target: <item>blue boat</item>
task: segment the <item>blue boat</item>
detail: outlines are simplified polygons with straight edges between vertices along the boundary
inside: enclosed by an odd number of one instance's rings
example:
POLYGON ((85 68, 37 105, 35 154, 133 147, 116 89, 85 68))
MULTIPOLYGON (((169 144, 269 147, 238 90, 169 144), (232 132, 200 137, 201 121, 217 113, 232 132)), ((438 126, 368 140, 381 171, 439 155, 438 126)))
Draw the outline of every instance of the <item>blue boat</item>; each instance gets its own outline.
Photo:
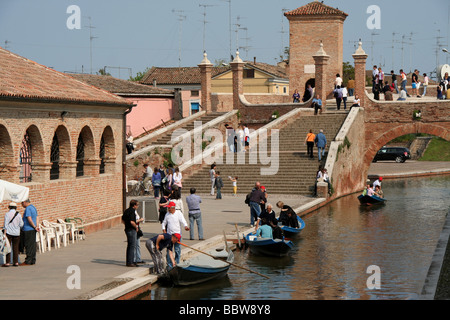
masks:
POLYGON ((385 203, 386 199, 382 198, 379 197, 374 195, 370 196, 366 195, 362 195, 358 196, 358 200, 359 200, 361 205, 368 205, 381 204, 385 203))
POLYGON ((215 259, 206 255, 199 255, 178 264, 169 271, 168 275, 173 284, 177 286, 184 286, 193 285, 224 277, 227 273, 230 266, 234 259, 233 251, 223 252, 225 253, 218 253, 210 252, 210 254, 215 256, 220 259, 215 259), (227 260, 219 260, 223 258, 227 260))
POLYGON ((278 257, 286 256, 289 252, 294 246, 291 240, 280 239, 258 238, 255 234, 250 233, 245 236, 246 244, 249 246, 251 254, 260 255, 278 257))
POLYGON ((283 230, 285 237, 289 238, 293 238, 299 235, 302 230, 303 230, 305 226, 305 222, 298 216, 297 215, 297 219, 299 223, 299 228, 295 228, 287 226, 281 226, 282 231, 283 230))

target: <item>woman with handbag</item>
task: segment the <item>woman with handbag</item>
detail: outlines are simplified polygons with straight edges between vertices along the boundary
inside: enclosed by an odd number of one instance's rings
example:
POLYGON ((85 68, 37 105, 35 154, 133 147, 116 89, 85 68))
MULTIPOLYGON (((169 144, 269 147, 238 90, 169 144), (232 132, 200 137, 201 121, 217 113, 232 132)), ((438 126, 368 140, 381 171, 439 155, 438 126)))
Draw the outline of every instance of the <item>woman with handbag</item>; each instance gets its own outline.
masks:
MULTIPOLYGON (((6 213, 4 221, 4 229, 6 232, 6 236, 11 246, 11 250, 13 254, 13 266, 19 266, 18 260, 19 256, 20 231, 24 223, 21 216, 17 210, 17 204, 12 201, 9 205, 9 211, 6 213)), ((11 259, 11 251, 6 256, 6 260, 2 267, 8 267, 12 265, 10 263, 11 259)))

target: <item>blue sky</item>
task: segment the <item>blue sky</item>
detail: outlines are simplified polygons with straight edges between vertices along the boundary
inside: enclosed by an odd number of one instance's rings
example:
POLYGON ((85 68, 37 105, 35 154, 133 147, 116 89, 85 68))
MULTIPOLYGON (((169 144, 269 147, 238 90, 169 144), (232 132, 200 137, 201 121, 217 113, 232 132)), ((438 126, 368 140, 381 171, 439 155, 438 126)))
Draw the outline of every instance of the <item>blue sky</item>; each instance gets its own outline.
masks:
MULTIPOLYGON (((283 9, 292 10, 313 1, 296 0, 169 0, 163 1, 145 0, 0 0, 0 46, 20 55, 63 72, 91 72, 90 29, 94 38, 92 42, 92 69, 93 73, 106 66, 112 75, 125 79, 150 66, 178 67, 181 53, 181 66, 195 66, 203 59, 203 13, 206 8, 206 20, 205 47, 210 61, 229 60, 230 42, 229 5, 231 1, 232 53, 239 44, 242 58, 274 64, 279 61, 283 46, 289 46, 288 20, 282 16, 283 9), (66 23, 72 14, 66 12, 69 5, 77 5, 81 11, 81 29, 69 30, 66 23), (179 42, 180 29, 182 34, 181 47, 179 42), (236 23, 241 26, 236 34, 236 23), (93 28, 89 29, 89 16, 93 28)), ((414 69, 429 73, 435 69, 438 59, 440 64, 449 62, 450 55, 440 51, 436 58, 437 39, 443 48, 448 48, 450 0, 399 0, 324 0, 325 4, 338 8, 349 14, 344 26, 344 61, 353 62, 351 55, 355 50, 355 44, 361 37, 365 51, 369 54, 368 65, 381 63, 385 70, 414 69), (381 9, 381 30, 368 30, 367 21, 371 15, 366 9, 373 4, 381 9), (402 55, 401 45, 402 37, 404 42, 402 55)))

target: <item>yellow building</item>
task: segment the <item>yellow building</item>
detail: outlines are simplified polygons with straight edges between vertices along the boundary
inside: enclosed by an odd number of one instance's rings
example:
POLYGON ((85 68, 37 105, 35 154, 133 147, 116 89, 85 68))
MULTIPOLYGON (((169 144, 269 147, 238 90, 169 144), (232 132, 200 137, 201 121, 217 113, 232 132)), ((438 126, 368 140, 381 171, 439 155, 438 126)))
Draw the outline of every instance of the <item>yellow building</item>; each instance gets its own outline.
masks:
MULTIPOLYGON (((284 67, 280 65, 276 66, 258 62, 246 62, 244 66, 244 71, 243 76, 244 80, 244 93, 258 93, 281 94, 289 94, 289 80, 284 67)), ((211 86, 212 93, 232 93, 232 72, 230 68, 212 77, 211 86)))

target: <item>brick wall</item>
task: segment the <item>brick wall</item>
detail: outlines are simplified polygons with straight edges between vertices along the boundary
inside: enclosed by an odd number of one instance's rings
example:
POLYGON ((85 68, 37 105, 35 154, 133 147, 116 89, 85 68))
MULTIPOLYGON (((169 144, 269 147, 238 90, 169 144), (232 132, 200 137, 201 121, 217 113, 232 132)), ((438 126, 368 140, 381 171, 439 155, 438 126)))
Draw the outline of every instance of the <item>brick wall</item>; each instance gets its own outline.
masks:
MULTIPOLYGON (((0 163, 7 169, 0 172, 0 179, 30 187, 30 201, 36 206, 41 220, 55 221, 56 219, 76 216, 82 218, 85 223, 92 224, 86 231, 95 230, 119 222, 115 217, 122 213, 122 155, 124 151, 123 140, 123 115, 126 109, 122 106, 94 106, 0 102, 0 109, 0 163), (27 132, 30 137, 32 150, 32 182, 21 183, 19 177, 20 167, 20 150, 24 136, 27 132), (60 153, 60 178, 55 180, 50 180, 50 158, 52 142, 55 135, 58 137, 60 153), (81 134, 85 144, 85 156, 84 175, 76 178, 76 159, 78 138, 81 134), (100 147, 102 136, 105 144, 105 173, 100 174, 100 147), (62 110, 67 112, 62 118, 61 114, 62 110)), ((6 212, 8 200, 1 204, 1 208, 6 212)), ((0 215, 0 225, 3 225, 4 215, 0 215)))

